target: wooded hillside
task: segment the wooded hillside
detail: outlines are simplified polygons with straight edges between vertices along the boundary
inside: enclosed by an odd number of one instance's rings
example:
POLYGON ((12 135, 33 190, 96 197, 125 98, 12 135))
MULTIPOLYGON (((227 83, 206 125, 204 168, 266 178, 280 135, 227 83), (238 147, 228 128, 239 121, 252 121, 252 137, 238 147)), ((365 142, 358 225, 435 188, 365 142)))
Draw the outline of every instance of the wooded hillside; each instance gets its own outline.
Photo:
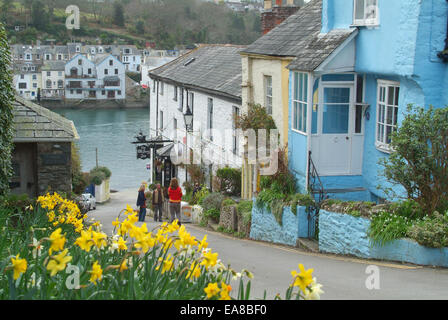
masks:
POLYGON ((251 43, 259 37, 261 25, 259 12, 254 11, 238 12, 233 11, 222 3, 218 4, 196 0, 76 0, 23 0, 19 1, 5 0, 0 0, 0 21, 5 23, 10 41, 20 43, 51 38, 62 44, 72 40, 80 40, 94 43, 99 39, 104 43, 118 43, 122 42, 131 43, 142 46, 149 41, 155 42, 157 48, 170 49, 179 44, 206 43, 223 43, 246 44, 251 43), (81 30, 66 30, 65 25, 66 16, 65 8, 75 2, 81 11, 81 30), (25 30, 15 31, 15 26, 23 26, 25 30))

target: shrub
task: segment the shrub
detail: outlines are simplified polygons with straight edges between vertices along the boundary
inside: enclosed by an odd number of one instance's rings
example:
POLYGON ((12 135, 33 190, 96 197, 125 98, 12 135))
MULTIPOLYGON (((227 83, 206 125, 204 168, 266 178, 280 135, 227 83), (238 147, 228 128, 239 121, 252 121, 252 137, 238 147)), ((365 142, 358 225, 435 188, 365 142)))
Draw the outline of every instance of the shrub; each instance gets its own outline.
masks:
POLYGON ((211 218, 216 222, 218 222, 220 218, 220 211, 214 208, 212 208, 205 211, 205 215, 207 218, 211 218))
POLYGON ((221 206, 223 207, 235 205, 236 203, 233 199, 229 198, 225 198, 223 201, 221 206))
POLYGON ((208 211, 211 209, 214 209, 220 212, 224 198, 224 196, 219 193, 211 193, 204 197, 204 198, 201 205, 206 213, 208 211))
MULTIPOLYGON (((388 158, 383 159, 379 162, 384 168, 383 174, 393 185, 401 185, 405 190, 408 198, 416 201, 427 215, 431 215, 434 211, 445 212, 448 208, 448 184, 446 168, 448 167, 448 153, 446 149, 448 144, 448 107, 437 109, 432 108, 426 109, 409 105, 408 113, 396 133, 392 133, 391 146, 393 151, 388 158)), ((390 188, 384 188, 385 192, 394 193, 390 188)))
POLYGON ((227 195, 233 195, 235 196, 241 194, 241 170, 227 167, 218 169, 216 175, 218 179, 219 189, 222 192, 227 195))
POLYGON ((391 241, 394 240, 406 237, 408 231, 413 225, 416 221, 405 216, 401 216, 388 211, 383 211, 378 213, 371 216, 371 223, 368 232, 370 238, 372 243, 382 246, 391 241))
POLYGON ((301 194, 299 193, 292 196, 290 202, 291 206, 291 210, 296 216, 297 214, 297 206, 303 206, 307 207, 314 206, 315 204, 314 198, 309 194, 301 194))
POLYGON ((437 212, 434 212, 433 216, 424 218, 409 228, 408 236, 416 241, 421 245, 432 248, 439 248, 448 247, 448 211, 443 215, 437 212))
POLYGON ((104 167, 94 167, 90 172, 90 183, 92 183, 96 185, 100 185, 103 181, 111 177, 111 172, 108 168, 104 167))
POLYGON ((247 201, 241 201, 237 206, 237 212, 239 219, 242 219, 243 223, 243 224, 247 226, 251 221, 251 216, 253 205, 253 201, 249 200, 245 200, 247 201))

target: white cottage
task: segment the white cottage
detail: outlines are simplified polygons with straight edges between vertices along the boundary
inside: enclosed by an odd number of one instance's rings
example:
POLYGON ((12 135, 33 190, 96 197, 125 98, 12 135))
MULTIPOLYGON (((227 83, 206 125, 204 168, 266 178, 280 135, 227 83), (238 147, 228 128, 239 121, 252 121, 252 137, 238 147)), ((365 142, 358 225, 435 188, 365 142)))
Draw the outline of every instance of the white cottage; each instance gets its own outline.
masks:
MULTIPOLYGON (((194 161, 200 156, 202 160, 202 164, 206 169, 207 184, 211 185, 210 172, 215 172, 218 168, 226 166, 241 168, 241 162, 239 142, 234 124, 234 116, 240 112, 241 104, 241 60, 239 54, 242 46, 226 45, 202 45, 196 49, 148 73, 151 80, 150 89, 150 135, 174 142, 157 151, 152 157, 163 159, 170 155, 170 161, 176 163, 184 156, 192 152, 196 155, 194 161), (193 124, 190 134, 186 135, 186 126, 184 120, 184 115, 189 112, 193 115, 193 124)), ((155 166, 155 171, 154 179, 166 185, 172 176, 176 176, 179 180, 181 185, 189 178, 184 166, 174 166, 170 171, 165 162, 165 166, 155 166)))

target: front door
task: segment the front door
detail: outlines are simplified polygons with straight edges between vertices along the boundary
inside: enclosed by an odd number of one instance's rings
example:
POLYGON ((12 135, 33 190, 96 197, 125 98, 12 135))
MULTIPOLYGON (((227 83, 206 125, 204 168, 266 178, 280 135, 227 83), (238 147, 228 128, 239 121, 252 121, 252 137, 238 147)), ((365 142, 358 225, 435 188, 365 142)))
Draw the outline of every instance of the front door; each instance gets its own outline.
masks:
POLYGON ((349 85, 327 86, 322 87, 319 112, 320 126, 320 134, 318 146, 319 150, 318 169, 319 174, 324 175, 346 175, 351 174, 352 133, 352 128, 350 124, 353 122, 353 86, 349 85))

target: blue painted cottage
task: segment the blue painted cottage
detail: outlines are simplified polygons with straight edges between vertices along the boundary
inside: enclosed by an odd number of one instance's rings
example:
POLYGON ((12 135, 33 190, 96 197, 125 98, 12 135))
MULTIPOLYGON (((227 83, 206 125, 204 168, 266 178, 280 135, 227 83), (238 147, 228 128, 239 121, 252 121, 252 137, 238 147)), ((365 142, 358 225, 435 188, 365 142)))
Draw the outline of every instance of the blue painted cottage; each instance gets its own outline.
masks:
POLYGON ((288 66, 290 73, 289 108, 289 158, 290 168, 299 181, 300 188, 304 191, 311 185, 315 191, 320 184, 317 174, 323 187, 331 197, 350 200, 368 200, 377 201, 386 197, 376 186, 385 184, 379 175, 379 159, 388 156, 391 134, 403 118, 408 104, 442 107, 448 104, 448 43, 447 36, 448 2, 444 0, 313 0, 277 28, 285 28, 289 24, 294 24, 296 32, 302 35, 295 60, 288 66), (313 23, 308 19, 314 16, 313 23))

